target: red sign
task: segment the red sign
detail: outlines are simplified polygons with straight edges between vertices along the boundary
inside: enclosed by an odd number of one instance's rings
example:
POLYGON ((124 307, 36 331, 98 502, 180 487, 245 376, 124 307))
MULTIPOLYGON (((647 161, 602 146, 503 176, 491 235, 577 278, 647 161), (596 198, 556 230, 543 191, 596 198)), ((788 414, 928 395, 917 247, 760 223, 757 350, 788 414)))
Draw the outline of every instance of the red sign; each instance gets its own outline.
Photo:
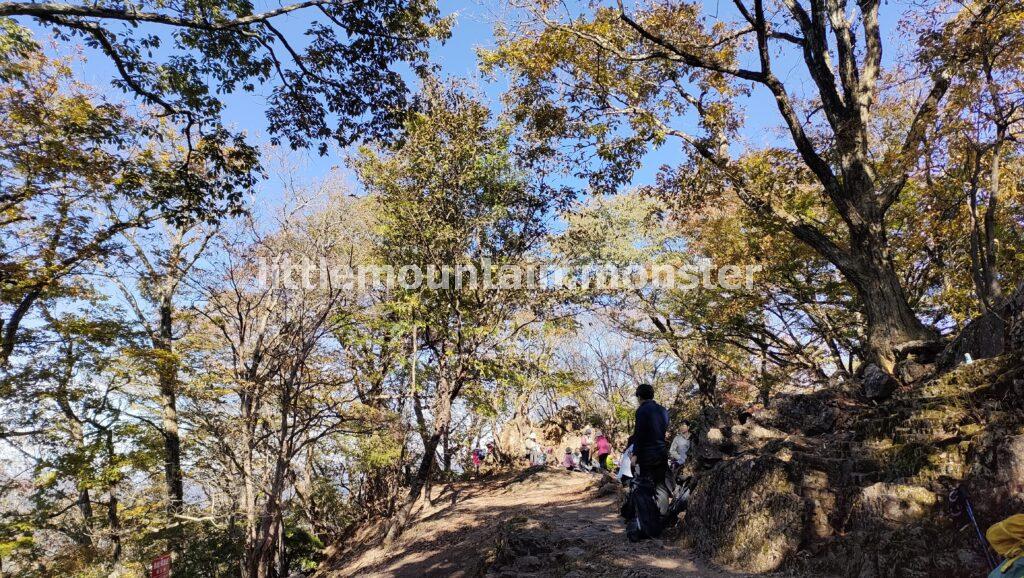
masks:
POLYGON ((170 578, 171 574, 171 554, 164 554, 154 559, 151 563, 149 578, 170 578))

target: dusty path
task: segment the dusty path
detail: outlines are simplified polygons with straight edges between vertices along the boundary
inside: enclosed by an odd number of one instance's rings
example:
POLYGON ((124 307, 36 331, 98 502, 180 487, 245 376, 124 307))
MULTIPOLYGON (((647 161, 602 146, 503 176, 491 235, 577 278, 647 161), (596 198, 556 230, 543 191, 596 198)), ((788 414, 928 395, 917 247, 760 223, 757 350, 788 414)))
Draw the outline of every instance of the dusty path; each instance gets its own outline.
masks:
POLYGON ((672 541, 655 540, 632 544, 627 542, 615 495, 599 496, 595 488, 597 475, 549 469, 528 475, 512 476, 450 486, 419 513, 417 522, 390 548, 372 547, 333 567, 327 576, 452 577, 490 576, 495 577, 630 577, 692 576, 721 577, 738 576, 694 560, 690 552, 672 541))

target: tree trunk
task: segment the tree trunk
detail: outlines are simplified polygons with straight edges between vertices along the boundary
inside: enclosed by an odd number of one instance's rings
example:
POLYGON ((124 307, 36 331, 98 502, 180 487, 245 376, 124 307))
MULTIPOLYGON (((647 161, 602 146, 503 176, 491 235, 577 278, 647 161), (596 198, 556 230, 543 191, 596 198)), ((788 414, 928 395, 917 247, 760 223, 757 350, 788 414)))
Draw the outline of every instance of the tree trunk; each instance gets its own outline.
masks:
POLYGON ((998 205, 1001 165, 1000 167, 1001 141, 1004 136, 999 128, 990 164, 988 201, 984 216, 980 219, 978 209, 979 175, 981 171, 980 153, 973 154, 972 180, 968 198, 971 229, 970 238, 970 254, 972 265, 972 278, 981 309, 984 313, 999 308, 1004 298, 997 271, 996 232, 996 216, 998 205))
POLYGON ((412 509, 422 492, 434 466, 436 452, 442 436, 441 431, 435 431, 435 434, 430 437, 424 451, 424 455, 422 459, 418 470, 410 485, 410 489, 402 505, 397 512, 389 528, 385 538, 385 543, 391 543, 399 536, 404 529, 411 515, 412 509))
POLYGON ((402 505, 396 514, 385 537, 385 543, 391 543, 401 534, 408 522, 414 506, 430 478, 435 464, 437 449, 450 425, 451 417, 451 409, 453 398, 458 392, 458 388, 453 389, 449 380, 445 378, 440 378, 435 396, 435 412, 432 432, 425 444, 423 456, 418 470, 410 485, 410 489, 402 505))
POLYGON ((759 348, 759 382, 758 387, 760 400, 765 408, 769 408, 771 397, 771 386, 767 370, 768 362, 768 346, 767 342, 762 341, 759 348))
POLYGON ((164 445, 165 488, 167 499, 166 510, 174 529, 169 538, 171 553, 177 553, 180 548, 180 533, 174 523, 183 510, 183 480, 181 464, 181 446, 176 401, 178 386, 178 371, 173 344, 173 315, 174 311, 171 295, 167 294, 160 299, 158 332, 153 341, 156 358, 162 422, 161 429, 164 445))
POLYGON ((902 343, 915 340, 934 340, 938 338, 937 333, 923 324, 911 308, 902 285, 891 261, 882 223, 873 223, 861 228, 854 228, 851 233, 853 259, 856 265, 843 273, 854 287, 862 303, 866 317, 866 345, 865 358, 870 363, 874 363, 887 372, 892 373, 896 360, 895 347, 902 343))
POLYGON ((1001 141, 1004 137, 1002 127, 997 136, 997 143, 993 150, 990 171, 990 181, 989 200, 984 219, 985 261, 985 272, 986 292, 991 306, 1002 301, 1003 294, 998 277, 996 241, 996 219, 1000 192, 1001 152, 1001 141))
MULTIPOLYGON (((71 371, 71 365, 69 365, 65 380, 60 387, 56 399, 56 403, 67 419, 71 440, 76 451, 80 453, 85 452, 85 435, 83 426, 81 421, 77 416, 69 401, 66 389, 66 383, 70 381, 71 371)), ((94 546, 91 532, 93 513, 91 498, 88 483, 80 473, 74 477, 77 494, 76 504, 83 521, 83 531, 79 542, 86 546, 94 546)))
POLYGON ((257 532, 258 516, 256 504, 256 487, 254 463, 255 441, 255 420, 252 397, 243 391, 241 397, 243 432, 242 445, 243 449, 242 464, 242 473, 244 488, 244 504, 246 520, 245 526, 244 557, 240 562, 241 578, 251 577, 249 561, 254 558, 257 545, 257 532))
POLYGON ((443 464, 442 469, 446 476, 451 473, 453 449, 451 445, 450 434, 450 429, 446 429, 443 435, 443 464))
MULTIPOLYGON (((93 512, 90 493, 88 484, 83 480, 81 476, 76 476, 76 489, 78 490, 77 503, 77 507, 83 520, 83 526, 84 530, 82 534, 84 545, 91 547, 93 543, 91 530, 92 526, 93 512)), ((71 421, 72 440, 75 444, 76 450, 82 451, 84 447, 84 436, 82 427, 80 423, 76 421, 71 421)))
POLYGON ((271 496, 262 511, 256 532, 255 543, 248 549, 245 564, 245 578, 268 578, 273 575, 273 571, 278 552, 278 533, 281 527, 282 515, 280 500, 271 496))
MULTIPOLYGON (((121 528, 118 510, 119 506, 119 501, 117 495, 117 481, 113 481, 108 489, 107 517, 111 539, 112 549, 111 558, 114 566, 119 565, 122 554, 122 549, 121 528)), ((105 433, 106 437, 106 448, 108 461, 108 465, 113 471, 115 460, 115 448, 113 438, 113 432, 108 428, 105 433)))
MULTIPOLYGON (((887 244, 883 210, 870 200, 855 211, 851 209, 846 218, 850 241, 849 249, 838 246, 813 227, 798 225, 791 227, 792 233, 831 262, 852 286, 861 303, 866 319, 866 332, 863 356, 866 362, 876 364, 885 371, 891 373, 897 360, 895 348, 899 344, 915 340, 932 341, 939 339, 938 333, 924 325, 913 311, 891 259, 887 244)), ((850 197, 872 199, 872 193, 860 192, 850 197)))
MULTIPOLYGON (((286 479, 292 452, 286 441, 282 441, 275 461, 274 474, 266 494, 266 501, 260 510, 259 515, 255 515, 255 497, 250 498, 254 514, 250 518, 250 522, 253 526, 249 534, 250 538, 246 549, 245 578, 267 578, 274 575, 274 568, 279 552, 279 533, 282 527, 283 512, 282 507, 282 497, 286 484, 286 479)), ((287 411, 282 416, 282 422, 287 421, 287 411)), ((281 437, 287 438, 288 432, 284 430, 281 437)))
POLYGON ((267 578, 280 575, 275 569, 277 561, 283 563, 284 550, 281 542, 283 530, 283 495, 288 483, 288 475, 294 454, 294 447, 291 443, 291 420, 295 418, 293 414, 295 398, 290 386, 284 385, 280 394, 280 425, 273 473, 253 536, 252 546, 246 549, 246 568, 247 578, 267 578))

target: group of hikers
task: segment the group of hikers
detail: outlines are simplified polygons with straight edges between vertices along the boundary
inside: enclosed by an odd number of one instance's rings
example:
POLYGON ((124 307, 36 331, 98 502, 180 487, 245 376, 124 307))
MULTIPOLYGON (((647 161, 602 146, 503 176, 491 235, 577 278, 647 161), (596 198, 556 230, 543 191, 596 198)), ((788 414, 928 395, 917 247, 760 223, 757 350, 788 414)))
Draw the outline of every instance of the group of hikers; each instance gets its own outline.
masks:
POLYGON ((559 462, 554 459, 554 447, 546 447, 538 443, 536 432, 529 432, 524 444, 525 455, 530 466, 557 465, 571 471, 602 471, 613 472, 624 484, 636 475, 636 470, 657 482, 664 479, 670 464, 681 465, 685 460, 690 446, 689 431, 687 424, 682 424, 670 445, 666 441, 666 435, 669 425, 667 410, 653 400, 654 390, 650 384, 640 384, 636 393, 640 403, 636 413, 635 430, 626 443, 626 447, 617 460, 613 460, 613 444, 602 431, 586 425, 579 437, 578 447, 566 447, 559 462))
POLYGON ((528 435, 525 444, 526 456, 531 466, 558 465, 568 470, 579 471, 585 471, 612 470, 614 466, 610 458, 612 450, 611 444, 607 437, 600 431, 595 432, 589 425, 581 434, 578 448, 566 447, 559 463, 554 461, 554 447, 544 447, 538 443, 536 434, 532 432, 528 435))

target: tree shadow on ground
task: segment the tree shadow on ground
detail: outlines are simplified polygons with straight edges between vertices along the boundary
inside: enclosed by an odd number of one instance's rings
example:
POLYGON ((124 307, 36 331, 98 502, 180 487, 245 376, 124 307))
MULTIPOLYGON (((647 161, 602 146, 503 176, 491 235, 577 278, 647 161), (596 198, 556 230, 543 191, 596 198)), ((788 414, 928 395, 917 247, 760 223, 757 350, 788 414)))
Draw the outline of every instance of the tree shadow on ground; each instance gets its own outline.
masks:
POLYGON ((563 476, 587 476, 587 481, 596 479, 588 474, 549 471, 527 471, 499 484, 501 504, 493 503, 494 485, 477 489, 440 510, 418 521, 400 544, 402 551, 389 553, 386 558, 358 569, 360 576, 429 577, 500 575, 531 577, 563 576, 575 570, 588 576, 737 576, 701 566, 692 559, 689 552, 675 543, 659 540, 630 544, 626 538, 623 521, 618 514, 618 504, 615 496, 597 496, 581 478, 577 487, 570 491, 558 484, 568 480, 563 476), (551 503, 529 503, 548 491, 544 486, 548 483, 556 484, 551 490, 551 503), (529 481, 529 487, 515 485, 529 481), (517 497, 529 498, 517 503, 517 497))

